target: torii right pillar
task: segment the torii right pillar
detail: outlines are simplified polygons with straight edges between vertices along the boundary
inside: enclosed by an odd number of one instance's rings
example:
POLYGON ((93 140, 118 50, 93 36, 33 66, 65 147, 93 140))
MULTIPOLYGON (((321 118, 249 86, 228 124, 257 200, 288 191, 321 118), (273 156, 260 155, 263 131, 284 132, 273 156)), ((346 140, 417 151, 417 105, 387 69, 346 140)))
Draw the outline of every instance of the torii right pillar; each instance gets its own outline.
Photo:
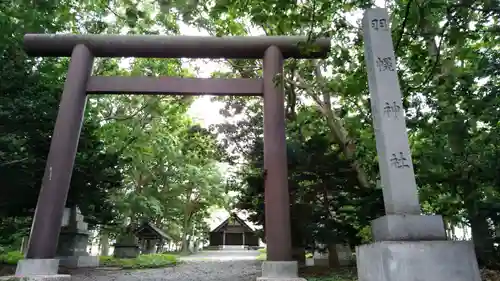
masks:
POLYGON ((406 128, 404 110, 397 72, 388 14, 386 9, 377 8, 366 10, 363 20, 363 29, 365 45, 365 55, 371 99, 371 105, 386 215, 372 222, 372 234, 374 243, 360 246, 356 249, 357 266, 359 281, 481 281, 473 243, 469 241, 448 241, 442 217, 438 215, 422 215, 421 212, 406 128))

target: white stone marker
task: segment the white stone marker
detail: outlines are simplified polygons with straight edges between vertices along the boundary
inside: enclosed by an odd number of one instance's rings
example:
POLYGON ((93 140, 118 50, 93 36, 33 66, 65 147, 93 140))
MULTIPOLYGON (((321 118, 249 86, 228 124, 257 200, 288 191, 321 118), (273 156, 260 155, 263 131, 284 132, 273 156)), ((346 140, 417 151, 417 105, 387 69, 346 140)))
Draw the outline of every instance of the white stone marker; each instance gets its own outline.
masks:
POLYGON ((386 211, 387 215, 372 221, 372 231, 374 243, 357 246, 356 251, 358 281, 414 281, 418 280, 435 281, 451 280, 456 281, 481 281, 473 244, 469 241, 447 241, 442 218, 438 215, 428 216, 420 215, 420 209, 407 135, 401 94, 397 75, 387 10, 378 8, 366 10, 363 23, 366 63, 367 64, 378 156, 386 211))
POLYGON ((388 13, 386 9, 378 8, 366 10, 363 20, 363 30, 365 45, 365 58, 368 74, 369 88, 371 96, 371 105, 379 164, 386 214, 420 214, 420 207, 406 128, 405 115, 402 103, 402 97, 399 84, 388 13))

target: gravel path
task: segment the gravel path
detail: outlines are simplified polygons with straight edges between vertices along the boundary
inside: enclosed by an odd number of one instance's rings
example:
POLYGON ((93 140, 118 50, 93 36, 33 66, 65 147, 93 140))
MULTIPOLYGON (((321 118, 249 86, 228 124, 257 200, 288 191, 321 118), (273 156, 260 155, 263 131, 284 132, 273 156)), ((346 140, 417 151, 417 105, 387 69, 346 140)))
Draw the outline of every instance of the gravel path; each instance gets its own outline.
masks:
POLYGON ((72 281, 134 281, 138 280, 151 281, 155 280, 162 281, 255 281, 255 279, 260 273, 261 262, 254 260, 232 260, 234 261, 220 260, 216 261, 212 260, 188 260, 177 266, 169 268, 140 270, 123 271, 99 269, 81 271, 72 273, 72 281))

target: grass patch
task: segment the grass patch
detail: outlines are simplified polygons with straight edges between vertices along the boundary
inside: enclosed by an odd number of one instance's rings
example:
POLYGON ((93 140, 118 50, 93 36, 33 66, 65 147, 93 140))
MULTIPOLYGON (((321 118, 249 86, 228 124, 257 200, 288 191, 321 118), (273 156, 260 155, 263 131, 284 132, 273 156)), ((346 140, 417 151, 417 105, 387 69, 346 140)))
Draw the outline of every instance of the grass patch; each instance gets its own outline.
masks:
POLYGON ((266 248, 262 248, 257 250, 259 251, 257 252, 263 253, 267 253, 267 249, 266 248))
POLYGON ((260 253, 257 257, 256 259, 260 261, 265 261, 267 258, 267 254, 265 253, 260 253))
POLYGON ((19 251, 9 251, 11 252, 1 253, 0 254, 0 264, 13 265, 17 265, 18 261, 24 259, 24 254, 19 251))
POLYGON ((179 263, 177 255, 165 254, 147 254, 145 255, 140 255, 136 258, 130 259, 121 259, 115 258, 111 256, 100 256, 100 265, 110 267, 118 267, 124 269, 134 269, 153 268, 157 268, 173 266, 179 263))

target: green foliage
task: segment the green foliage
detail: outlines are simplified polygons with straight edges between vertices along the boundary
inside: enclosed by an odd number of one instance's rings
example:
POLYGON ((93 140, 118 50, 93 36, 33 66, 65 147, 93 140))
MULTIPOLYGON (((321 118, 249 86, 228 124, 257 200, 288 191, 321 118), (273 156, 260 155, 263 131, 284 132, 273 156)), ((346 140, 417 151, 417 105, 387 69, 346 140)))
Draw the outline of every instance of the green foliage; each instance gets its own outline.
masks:
MULTIPOLYGON (((500 105, 498 75, 500 52, 496 47, 500 41, 498 34, 499 11, 488 1, 476 1, 470 5, 449 1, 385 1, 391 16, 394 43, 398 60, 398 66, 416 175, 424 212, 442 214, 449 228, 466 225, 471 227, 480 261, 493 260, 493 229, 499 225, 497 204, 499 193, 498 154, 500 150, 498 112, 500 105)), ((318 0, 305 2, 269 1, 264 4, 260 1, 241 1, 221 2, 212 7, 208 1, 201 1, 201 5, 210 11, 211 19, 207 20, 202 11, 193 15, 193 21, 207 28, 215 35, 230 35, 249 32, 249 24, 253 27, 252 33, 260 32, 270 35, 304 35, 317 36, 328 35, 333 38, 331 54, 327 60, 314 62, 289 60, 285 65, 287 121, 291 127, 299 118, 297 113, 306 98, 322 113, 315 118, 324 120, 326 125, 303 129, 302 134, 313 139, 318 134, 327 136, 333 148, 341 151, 341 159, 349 162, 363 195, 358 194, 355 200, 342 201, 339 195, 337 203, 348 205, 357 223, 356 228, 365 242, 368 238, 365 218, 366 214, 380 213, 380 200, 377 208, 361 210, 363 202, 378 201, 381 195, 375 184, 379 179, 363 50, 363 41, 360 22, 353 19, 352 14, 374 6, 372 2, 361 0, 347 2, 318 0), (248 22, 235 30, 233 22, 248 22), (372 199, 369 193, 376 194, 372 199)), ((254 185, 253 191, 246 191, 246 206, 256 213, 253 219, 262 224, 262 177, 261 163, 252 171, 248 166, 256 165, 252 152, 262 132, 259 128, 263 124, 244 113, 250 111, 253 115, 262 113, 252 100, 229 98, 225 100, 227 113, 232 116, 245 116, 246 121, 220 126, 219 130, 230 136, 231 142, 239 141, 246 143, 235 151, 247 165, 238 176, 243 184, 254 185)), ((254 64, 245 62, 237 64, 230 62, 236 76, 251 77, 258 75, 254 64)), ((288 186, 296 184, 303 190, 311 188, 293 181, 288 186)), ((329 163, 318 159, 319 166, 329 167, 329 163)), ((335 172, 336 179, 345 179, 345 175, 335 172)), ((297 138, 288 132, 288 142, 297 138)), ((289 157, 295 157, 294 150, 289 148, 289 157)), ((296 200, 302 197, 297 192, 292 198, 296 200)), ((308 210, 306 206, 297 213, 303 214, 308 210)), ((339 185, 346 189, 346 183, 339 185)))
POLYGON ((17 262, 20 260, 24 259, 24 254, 18 251, 12 251, 4 253, 0 252, 0 264, 15 265, 17 265, 17 262))
POLYGON ((0 221, 0 253, 9 250, 19 249, 21 245, 22 240, 25 236, 29 234, 29 230, 31 225, 31 218, 25 217, 10 217, 6 218, 2 218, 0 221), (3 251, 1 249, 1 245, 5 245, 5 250, 3 251))
POLYGON ((177 265, 179 263, 177 255, 165 254, 147 254, 145 255, 140 255, 136 258, 132 259, 119 259, 109 256, 100 256, 100 262, 101 266, 114 267, 119 267, 123 269, 132 269, 153 268, 157 268, 173 266, 177 265))
POLYGON ((260 253, 256 258, 256 260, 260 261, 264 261, 267 260, 267 253, 260 253))
MULTIPOLYGON (((114 96, 102 97, 94 105, 107 120, 101 127, 101 137, 109 151, 119 151, 123 157, 122 165, 124 176, 124 188, 113 195, 113 200, 123 223, 129 218, 133 224, 138 224, 145 220, 154 221, 158 226, 165 225, 168 234, 177 240, 182 240, 183 245, 187 245, 190 236, 202 234, 206 231, 206 224, 203 220, 209 208, 214 205, 225 206, 225 191, 218 165, 219 149, 216 144, 215 137, 191 121, 186 115, 189 103, 173 98, 114 96)), ((156 67, 166 67, 177 62, 173 61, 156 67)))
MULTIPOLYGON (((3 1, 0 5, 0 72, 2 79, 0 86, 0 155, 0 177, 3 194, 0 198, 0 244, 18 248, 22 237, 28 233, 35 207, 45 167, 45 160, 47 156, 52 132, 62 90, 65 72, 68 65, 68 59, 51 59, 35 60, 25 57, 21 43, 24 32, 56 32, 71 29, 71 24, 77 24, 72 19, 73 4, 68 1, 61 1, 56 7, 51 1, 35 4, 31 1, 18 1, 14 4, 3 1)), ((92 113, 87 111, 76 158, 67 205, 78 205, 91 226, 111 223, 115 214, 108 194, 121 185, 122 176, 117 166, 119 155, 104 151, 102 143, 96 133, 96 128, 100 126, 92 116, 92 113)), ((88 13, 99 9, 95 5, 80 6, 76 13, 88 13)))
MULTIPOLYGON (((381 214, 382 209, 380 192, 375 191, 359 189, 356 175, 335 144, 331 142, 326 134, 328 129, 326 125, 319 117, 319 113, 310 107, 303 107, 297 110, 295 119, 288 123, 287 130, 288 140, 287 144, 289 183, 292 221, 292 242, 294 246, 314 248, 316 243, 328 244, 333 243, 340 243, 357 244, 361 242, 360 229, 368 225, 370 220, 381 214)), ((244 166, 240 174, 243 179, 243 186, 240 190, 239 203, 235 206, 239 208, 252 210, 251 220, 260 225, 264 225, 264 197, 263 176, 258 172, 262 167, 263 160, 262 139, 257 138, 246 155, 248 166, 244 166)), ((241 134, 230 134, 228 129, 225 134, 235 138, 241 134)), ((240 122, 237 128, 242 128, 246 123, 240 122)), ((251 122, 261 122, 255 118, 251 122)), ((249 127, 258 127, 249 123, 249 127)))
MULTIPOLYGON (((204 220, 210 207, 226 205, 225 189, 218 162, 222 153, 214 135, 191 120, 186 114, 192 101, 188 98, 121 95, 123 96, 101 96, 91 102, 92 108, 101 119, 100 136, 107 150, 120 153, 123 157, 119 164, 124 174, 123 189, 117 191, 112 196, 116 208, 119 212, 117 219, 122 224, 130 223, 136 225, 146 220, 154 222, 157 226, 165 226, 166 232, 177 241, 182 241, 183 249, 187 252, 187 245, 192 237, 205 235, 208 227, 204 220)), ((114 75, 126 73, 134 76, 145 72, 149 75, 192 76, 187 70, 182 68, 179 60, 136 59, 131 64, 131 69, 121 69, 115 65, 114 61, 104 61, 98 72, 103 75, 114 75)), ((114 227, 112 231, 119 232, 124 227, 114 227)))
MULTIPOLYGON (((204 234, 207 227, 203 219, 210 205, 225 205, 226 199, 218 166, 220 152, 214 137, 195 124, 186 114, 192 98, 124 96, 101 96, 95 99, 90 97, 81 135, 67 204, 79 206, 88 223, 110 231, 111 239, 129 222, 135 224, 148 219, 161 227, 168 225, 168 233, 176 240, 184 239, 187 244, 192 236, 204 234)), ((53 33, 58 32, 95 33, 120 33, 126 28, 128 33, 151 34, 178 32, 179 11, 185 14, 187 6, 181 3, 171 6, 150 2, 125 1, 114 3, 98 0, 77 4, 66 0, 55 5, 50 2, 34 4, 30 1, 18 1, 15 5, 5 2, 0 3, 0 22, 1 72, 2 76, 0 106, 0 176, 5 192, 0 201, 0 242, 17 247, 21 236, 27 234, 36 202, 65 75, 69 59, 47 59, 35 60, 26 57, 22 50, 21 41, 25 32, 53 33), (159 7, 165 12, 155 13, 159 7)), ((180 60, 135 59, 129 67, 120 67, 118 59, 97 59, 94 70, 95 74, 194 76, 183 68, 180 60)))

